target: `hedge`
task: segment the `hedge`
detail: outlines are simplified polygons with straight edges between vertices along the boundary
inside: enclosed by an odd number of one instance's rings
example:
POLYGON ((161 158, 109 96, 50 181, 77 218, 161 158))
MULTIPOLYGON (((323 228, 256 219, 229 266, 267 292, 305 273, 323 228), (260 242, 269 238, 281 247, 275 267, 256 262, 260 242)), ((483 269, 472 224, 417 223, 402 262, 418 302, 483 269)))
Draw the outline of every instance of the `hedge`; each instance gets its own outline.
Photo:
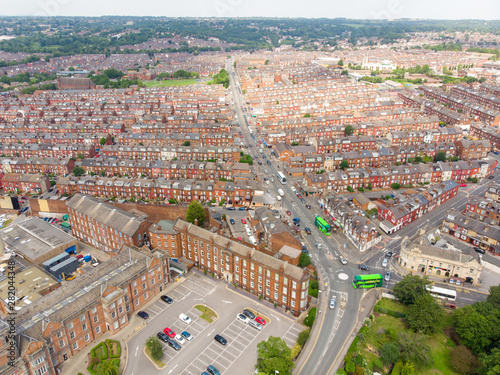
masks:
POLYGON ((108 358, 108 350, 106 344, 103 342, 101 342, 93 348, 91 350, 91 358, 95 358, 96 356, 95 352, 98 348, 102 346, 103 350, 103 355, 99 357, 102 360, 104 360, 108 358))
POLYGON ((106 338, 106 343, 109 347, 109 358, 120 358, 121 352, 121 347, 119 342, 115 340, 107 339, 106 338), (112 354, 111 346, 112 344, 116 344, 117 346, 117 354, 115 355, 112 354))
POLYGON ((396 318, 406 318, 407 314, 405 313, 396 311, 381 307, 377 306, 375 306, 374 309, 375 312, 379 312, 379 313, 388 315, 392 316, 396 318))
POLYGON ((316 307, 314 307, 310 309, 307 316, 304 320, 304 325, 311 328, 315 320, 316 314, 316 307))

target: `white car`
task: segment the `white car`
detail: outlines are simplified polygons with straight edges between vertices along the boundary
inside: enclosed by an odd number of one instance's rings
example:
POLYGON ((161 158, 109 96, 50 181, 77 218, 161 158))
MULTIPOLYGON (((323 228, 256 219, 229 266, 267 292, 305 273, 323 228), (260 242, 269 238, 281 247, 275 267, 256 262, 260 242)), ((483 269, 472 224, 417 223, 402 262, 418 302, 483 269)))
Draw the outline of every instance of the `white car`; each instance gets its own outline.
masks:
POLYGON ((242 315, 241 313, 237 315, 237 319, 241 321, 242 322, 247 323, 249 322, 249 318, 243 314, 242 315))
POLYGON ((335 298, 331 298, 329 307, 331 308, 329 309, 334 309, 335 307, 335 298))
POLYGON ((187 342, 186 341, 182 335, 178 334, 176 334, 175 339, 179 344, 183 345, 187 342))
POLYGON ((296 192, 296 190, 294 186, 291 186, 290 189, 294 192, 296 192))
POLYGON ((179 315, 179 319, 184 322, 188 324, 190 324, 192 321, 186 314, 182 313, 179 315))

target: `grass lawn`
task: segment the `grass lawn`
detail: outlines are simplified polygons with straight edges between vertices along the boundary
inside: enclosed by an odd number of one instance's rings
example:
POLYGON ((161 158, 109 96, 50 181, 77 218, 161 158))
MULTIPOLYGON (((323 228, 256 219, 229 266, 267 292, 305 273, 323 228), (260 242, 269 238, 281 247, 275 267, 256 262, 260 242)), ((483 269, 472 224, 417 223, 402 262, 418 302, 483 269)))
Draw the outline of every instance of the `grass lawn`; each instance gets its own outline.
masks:
POLYGON ((95 352, 96 357, 100 358, 106 356, 107 356, 107 352, 106 354, 104 347, 103 346, 99 346, 94 352, 95 352))
POLYGON ((406 313, 408 312, 408 307, 402 304, 388 298, 382 298, 377 304, 377 306, 391 310, 399 312, 406 313))
POLYGON ((150 360, 154 362, 159 368, 161 368, 165 367, 165 363, 164 363, 160 360, 155 360, 151 357, 149 349, 146 346, 145 350, 146 354, 150 360))
POLYGON ((202 312, 201 318, 210 323, 211 323, 217 319, 217 314, 213 310, 208 307, 206 307, 203 305, 196 305, 195 308, 202 312))
POLYGON ((374 347, 378 348, 390 339, 386 333, 386 330, 390 330, 392 336, 397 337, 397 334, 405 330, 406 329, 402 320, 390 316, 382 315, 377 317, 370 328, 365 338, 365 343, 374 347))
POLYGON ((144 84, 148 87, 158 87, 179 86, 183 86, 198 83, 195 79, 182 79, 174 80, 176 79, 172 80, 164 80, 158 81, 154 80, 148 81, 143 81, 144 84))
POLYGON ((433 364, 421 370, 421 375, 459 375, 452 368, 449 363, 450 357, 450 353, 454 344, 450 339, 443 334, 439 333, 431 337, 431 338, 428 342, 431 348, 431 355, 433 359, 433 364))

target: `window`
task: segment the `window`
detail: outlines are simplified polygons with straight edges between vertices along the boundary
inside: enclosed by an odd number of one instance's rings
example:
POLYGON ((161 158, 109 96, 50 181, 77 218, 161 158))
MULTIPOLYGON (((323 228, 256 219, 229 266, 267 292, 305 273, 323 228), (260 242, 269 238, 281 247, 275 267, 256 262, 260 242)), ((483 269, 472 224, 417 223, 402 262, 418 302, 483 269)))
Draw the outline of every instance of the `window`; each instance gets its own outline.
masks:
POLYGON ((130 305, 126 305, 126 311, 127 313, 130 312, 130 305))
POLYGON ((287 300, 286 296, 283 296, 282 298, 282 302, 285 303, 287 302, 287 300))
POLYGON ((269 295, 270 293, 270 292, 269 288, 266 288, 266 295, 269 295))
POLYGON ((143 298, 148 299, 148 291, 147 293, 146 291, 145 296, 145 297, 143 298))
POLYGON ((87 325, 85 322, 82 326, 82 330, 85 331, 87 330, 87 325))
POLYGON ((119 308, 119 314, 122 314, 123 312, 123 308, 121 305, 119 308))
POLYGON ((75 334, 72 330, 72 332, 70 332, 70 339, 74 339, 75 338, 75 334))
POLYGON ((72 344, 73 350, 79 349, 78 348, 78 343, 76 342, 72 344))
POLYGON ((137 286, 137 281, 134 281, 133 284, 134 287, 137 286))
POLYGON ((279 296, 278 298, 278 292, 274 292, 274 299, 277 300, 278 300, 279 296))
POLYGON ((73 327, 73 323, 71 322, 69 323, 68 324, 68 329, 72 329, 73 327))
POLYGON ((62 348, 66 345, 65 344, 64 340, 60 340, 59 343, 59 347, 62 348))
POLYGON ((146 283, 143 283, 142 286, 143 290, 147 289, 146 288, 146 283))
POLYGON ((97 310, 97 308, 95 307, 91 310, 92 314, 96 314, 97 310))
POLYGON ((270 285, 270 280, 268 280, 270 279, 266 280, 266 286, 269 287, 270 285))
POLYGON ((41 357, 37 357, 39 358, 36 358, 35 363, 35 365, 38 365, 44 361, 45 360, 41 357))
POLYGON ((139 300, 138 299, 135 301, 135 305, 138 306, 139 304, 139 300))
POLYGON ((251 288, 254 288, 254 281, 251 281, 250 284, 251 288))
POLYGON ((87 334, 84 336, 85 342, 88 342, 90 338, 89 335, 90 334, 87 334))
POLYGON ((53 353, 55 352, 53 347, 49 347, 49 354, 51 355, 55 354, 53 353))
POLYGON ((85 319, 85 315, 83 315, 80 317, 80 321, 82 321, 82 323, 85 319))
POLYGON ((113 320, 114 319, 116 318, 116 314, 114 310, 111 314, 113 320))
POLYGON ((250 266, 250 268, 253 272, 254 268, 254 263, 251 263, 250 266))
POLYGON ((58 337, 56 338, 58 338, 62 337, 62 333, 63 332, 59 331, 56 336, 58 337))
POLYGON ((94 316, 93 319, 94 323, 97 323, 98 321, 98 316, 94 316))
POLYGON ((138 293, 137 289, 134 289, 134 296, 137 296, 138 294, 138 293))
POLYGON ((47 371, 46 366, 44 365, 38 370, 38 374, 41 375, 46 373, 47 371))

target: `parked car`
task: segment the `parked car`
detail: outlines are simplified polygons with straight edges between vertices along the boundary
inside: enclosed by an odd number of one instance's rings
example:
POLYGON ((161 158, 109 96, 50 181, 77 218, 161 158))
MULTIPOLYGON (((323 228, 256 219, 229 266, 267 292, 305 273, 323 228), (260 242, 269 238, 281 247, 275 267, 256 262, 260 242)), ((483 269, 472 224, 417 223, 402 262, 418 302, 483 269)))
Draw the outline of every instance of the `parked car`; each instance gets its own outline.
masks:
POLYGON ((160 298, 165 302, 169 304, 172 304, 173 303, 173 299, 169 297, 166 295, 162 295, 160 298))
POLYGON ((23 213, 29 209, 29 207, 25 206, 27 207, 22 208, 20 211, 20 213, 23 213))
POLYGON ((244 315, 246 316, 250 319, 255 319, 255 314, 253 314, 250 310, 246 309, 244 309, 243 312, 244 315))
POLYGON ((157 336, 160 340, 165 342, 166 343, 170 342, 169 341, 169 337, 163 332, 159 332, 158 331, 157 336))
POLYGON ((227 340, 222 336, 218 334, 216 334, 214 338, 214 340, 218 342, 223 345, 226 345, 227 344, 227 340))
POLYGON ((245 315, 240 313, 240 314, 237 315, 237 319, 241 321, 242 322, 247 323, 249 322, 249 318, 245 315))
POLYGON ((303 198, 301 198, 300 201, 304 204, 306 204, 306 200, 303 198))
POLYGON ((309 236, 311 233, 311 231, 309 227, 305 227, 305 229, 304 227, 305 231, 309 236))
POLYGON ((479 253, 484 254, 485 254, 485 250, 478 247, 473 247, 474 250, 479 253))
POLYGON ((241 211, 245 211, 246 209, 246 207, 239 207, 238 210, 241 211))
POLYGON ((183 345, 187 342, 186 341, 182 335, 178 334, 176 334, 175 339, 179 344, 183 345))
POLYGON ((466 183, 462 183, 461 182, 460 187, 465 187, 468 185, 466 183))
POLYGON ((181 345, 174 340, 173 339, 169 339, 168 344, 170 347, 177 351, 179 351, 181 349, 181 345))
POLYGON ((179 319, 184 322, 188 324, 190 324, 192 321, 190 317, 183 313, 182 312, 179 316, 179 319))
POLYGON ((149 315, 144 311, 140 311, 136 314, 140 317, 144 319, 148 319, 149 317, 149 315))
POLYGON ((259 316, 255 318, 255 321, 261 324, 261 325, 265 325, 266 323, 266 321, 261 317, 259 316))
POLYGON ((230 219, 230 224, 234 225, 235 224, 235 220, 234 219, 230 219))
POLYGON ((293 218, 293 222, 296 224, 299 224, 300 223, 300 219, 298 218, 293 218))
POLYGON ((228 207, 225 209, 233 211, 236 210, 235 207, 228 207))
POLYGON ((338 258, 341 263, 341 264, 345 265, 347 264, 347 260, 341 255, 340 254, 339 258, 338 258))
POLYGON ((360 267, 358 268, 365 271, 369 271, 370 270, 368 266, 364 264, 361 264, 357 267, 360 267))
POLYGON ((298 199, 302 199, 303 198, 300 193, 298 194, 297 195, 298 199))
POLYGON ((330 309, 334 309, 335 307, 335 302, 336 302, 335 298, 331 298, 329 306, 330 309))
POLYGON ((384 275, 384 280, 388 282, 390 281, 390 272, 386 272, 385 277, 384 275))
POLYGON ((176 333, 169 328, 167 326, 163 331, 168 337, 173 338, 174 338, 176 334, 174 334, 176 333))
POLYGON ((254 328, 260 331, 261 329, 262 331, 262 325, 254 320, 250 320, 249 325, 254 328))
POLYGON ((290 216, 291 214, 292 213, 288 210, 286 210, 286 214, 290 216))
POLYGON ((241 220, 242 224, 246 224, 247 223, 245 218, 242 218, 241 220))
POLYGON ((208 371, 210 375, 220 375, 219 369, 218 371, 213 365, 209 365, 207 368, 207 372, 208 371))

